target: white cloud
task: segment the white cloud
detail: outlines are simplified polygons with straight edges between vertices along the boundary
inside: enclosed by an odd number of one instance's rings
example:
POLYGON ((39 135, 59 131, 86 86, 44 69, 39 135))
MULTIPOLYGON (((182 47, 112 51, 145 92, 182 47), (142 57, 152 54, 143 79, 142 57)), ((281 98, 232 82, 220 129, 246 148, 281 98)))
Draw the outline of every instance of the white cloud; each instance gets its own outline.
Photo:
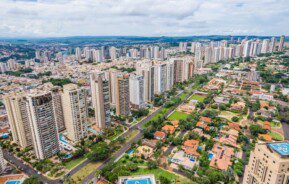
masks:
POLYGON ((206 0, 109 0, 11 0, 0 0, 0 37, 10 36, 13 37, 39 37, 62 36, 89 35, 125 35, 148 36, 176 36, 221 34, 244 35, 272 35, 289 34, 288 18, 289 16, 289 2, 285 0, 206 0))

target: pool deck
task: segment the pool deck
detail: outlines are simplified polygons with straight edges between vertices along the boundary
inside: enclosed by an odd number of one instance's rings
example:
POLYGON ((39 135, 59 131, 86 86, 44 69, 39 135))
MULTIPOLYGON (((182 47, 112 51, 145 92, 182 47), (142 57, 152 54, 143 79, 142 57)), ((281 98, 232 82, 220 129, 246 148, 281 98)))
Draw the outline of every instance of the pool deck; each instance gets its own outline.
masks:
POLYGON ((148 174, 146 175, 129 176, 123 176, 118 178, 118 183, 116 184, 156 184, 155 176, 152 174, 148 174))
POLYGON ((4 184, 10 181, 18 181, 23 182, 25 180, 26 176, 27 175, 21 174, 15 174, 11 175, 8 175, 0 176, 0 184, 4 184))

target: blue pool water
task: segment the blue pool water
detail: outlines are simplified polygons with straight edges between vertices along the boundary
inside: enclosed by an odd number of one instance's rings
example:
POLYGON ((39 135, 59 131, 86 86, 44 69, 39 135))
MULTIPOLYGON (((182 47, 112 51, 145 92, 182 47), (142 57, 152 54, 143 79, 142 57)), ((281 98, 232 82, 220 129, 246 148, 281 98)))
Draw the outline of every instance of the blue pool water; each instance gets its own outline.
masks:
POLYGON ((131 181, 131 179, 124 181, 124 184, 151 184, 151 180, 148 178, 144 178, 146 179, 137 179, 133 180, 133 178, 131 181))
POLYGON ((271 149, 272 149, 282 156, 288 156, 289 154, 289 143, 287 142, 284 142, 280 143, 274 143, 268 144, 271 149))
POLYGON ((12 181, 8 181, 4 184, 20 184, 22 183, 18 180, 10 180, 12 181))
POLYGON ((209 153, 209 160, 211 160, 213 158, 214 154, 213 153, 209 153))
POLYGON ((71 154, 67 154, 65 158, 67 159, 72 158, 73 155, 71 154))
POLYGON ((97 131, 91 128, 88 128, 89 131, 95 134, 97 133, 97 131))
POLYGON ((1 135, 1 138, 5 139, 9 138, 9 134, 7 133, 5 133, 1 135))
POLYGON ((190 161, 195 162, 195 159, 191 158, 190 157, 190 161))
POLYGON ((130 152, 129 150, 127 154, 129 154, 129 155, 135 152, 133 151, 135 150, 130 150, 130 152))
POLYGON ((204 149, 200 146, 198 146, 199 151, 200 150, 202 150, 204 149))
POLYGON ((64 134, 59 134, 59 140, 64 143, 67 144, 68 144, 68 143, 63 135, 64 134))

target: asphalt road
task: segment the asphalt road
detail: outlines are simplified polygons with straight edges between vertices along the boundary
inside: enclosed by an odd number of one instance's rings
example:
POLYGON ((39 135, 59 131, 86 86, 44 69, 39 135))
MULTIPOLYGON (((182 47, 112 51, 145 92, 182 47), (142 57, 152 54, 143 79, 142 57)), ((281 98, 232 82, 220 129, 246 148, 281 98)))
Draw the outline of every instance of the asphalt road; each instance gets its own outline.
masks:
MULTIPOLYGON (((15 166, 20 170, 22 171, 29 176, 34 175, 38 175, 43 182, 46 183, 51 183, 51 181, 49 179, 42 175, 39 175, 36 170, 35 170, 31 167, 29 165, 25 165, 24 162, 17 158, 11 153, 6 150, 3 150, 3 155, 5 159, 6 160, 10 163, 15 166)), ((59 180, 55 181, 52 182, 54 183, 58 183, 61 181, 59 180)))
MULTIPOLYGON (((40 180, 47 184, 58 184, 63 183, 61 179, 52 180, 48 178, 41 174, 38 174, 38 171, 28 165, 25 165, 24 162, 19 159, 12 154, 5 150, 3 150, 3 152, 4 158, 12 164, 19 168, 21 168, 22 171, 29 176, 34 175, 38 175, 40 178, 40 180)), ((101 169, 113 158, 117 158, 124 154, 131 146, 132 143, 142 138, 142 132, 140 131, 133 139, 126 143, 125 143, 123 147, 119 150, 110 158, 104 161, 96 170, 91 173, 85 178, 83 183, 87 183, 93 179, 96 172, 101 169)), ((154 112, 150 115, 138 123, 133 125, 129 127, 129 130, 122 134, 121 137, 125 137, 131 133, 132 131, 137 129, 141 130, 142 125, 149 121, 154 116, 159 112, 163 110, 163 106, 161 108, 154 112)), ((67 177, 71 176, 87 165, 87 164, 91 162, 90 160, 87 160, 82 163, 74 168, 64 176, 68 176, 67 177)), ((172 109, 165 114, 167 116, 172 112, 175 110, 173 109, 172 109)), ((175 96, 180 96, 183 92, 183 91, 177 95, 175 96)), ((191 88, 193 84, 188 87, 189 88, 191 88)), ((185 98, 187 98, 192 94, 190 94, 185 98)))
MULTIPOLYGON (((133 139, 128 142, 118 151, 110 158, 106 160, 94 171, 87 176, 83 181, 84 184, 88 184, 94 178, 97 171, 102 169, 107 163, 111 161, 111 158, 118 158, 126 152, 130 148, 132 143, 137 141, 142 138, 143 134, 141 130, 133 139)), ((149 121, 155 115, 162 110, 163 110, 163 107, 162 107, 144 119, 140 122, 136 124, 131 126, 129 130, 124 134, 121 136, 125 136, 127 135, 131 132, 136 129, 138 129, 140 130, 142 125, 149 121)), ((166 117, 176 109, 174 108, 170 110, 165 114, 166 117)), ((192 93, 191 93, 185 97, 186 99, 191 96, 192 93)), ((179 96, 184 92, 182 92, 177 95, 178 96, 179 96)), ((188 87, 190 88, 193 86, 191 85, 188 87)), ((195 92, 194 90, 193 93, 195 92)))

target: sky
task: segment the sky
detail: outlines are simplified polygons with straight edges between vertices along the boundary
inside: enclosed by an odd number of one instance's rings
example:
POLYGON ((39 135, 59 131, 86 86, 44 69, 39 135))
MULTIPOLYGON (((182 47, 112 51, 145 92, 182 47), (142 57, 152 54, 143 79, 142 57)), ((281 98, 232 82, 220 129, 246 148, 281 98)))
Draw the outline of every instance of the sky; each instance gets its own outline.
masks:
POLYGON ((289 35, 289 0, 0 0, 0 37, 52 37, 75 36, 184 36, 207 35, 256 35, 265 36, 282 34, 289 35))

